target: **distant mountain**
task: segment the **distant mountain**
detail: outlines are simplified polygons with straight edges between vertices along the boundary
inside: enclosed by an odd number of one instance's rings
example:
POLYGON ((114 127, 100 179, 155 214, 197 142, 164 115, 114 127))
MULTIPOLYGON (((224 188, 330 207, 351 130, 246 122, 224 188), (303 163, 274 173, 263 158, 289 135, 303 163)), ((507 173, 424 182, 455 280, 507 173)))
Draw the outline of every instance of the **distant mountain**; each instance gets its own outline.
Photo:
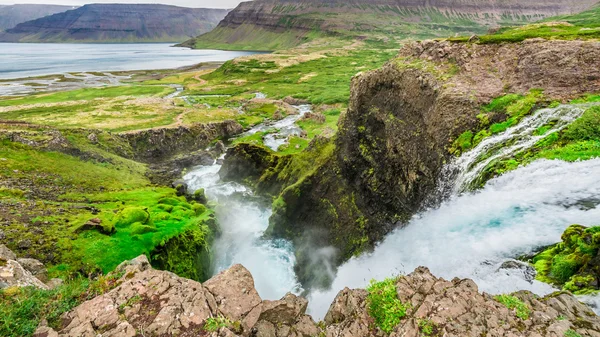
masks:
POLYGON ((72 6, 48 5, 26 4, 18 4, 16 5, 4 5, 0 6, 0 31, 17 26, 17 24, 36 19, 57 13, 63 12, 75 8, 72 6))
POLYGON ((7 42, 180 42, 211 30, 224 18, 228 11, 223 9, 206 9, 190 8, 153 4, 91 4, 61 13, 22 23, 0 34, 0 41, 7 42))
POLYGON ((222 22, 213 31, 185 42, 185 46, 201 48, 273 50, 292 47, 320 36, 347 36, 363 38, 373 37, 387 39, 447 37, 457 34, 482 34, 492 27, 520 24, 536 21, 552 16, 576 13, 588 9, 599 0, 401 0, 256 0, 242 3, 228 14, 222 22))

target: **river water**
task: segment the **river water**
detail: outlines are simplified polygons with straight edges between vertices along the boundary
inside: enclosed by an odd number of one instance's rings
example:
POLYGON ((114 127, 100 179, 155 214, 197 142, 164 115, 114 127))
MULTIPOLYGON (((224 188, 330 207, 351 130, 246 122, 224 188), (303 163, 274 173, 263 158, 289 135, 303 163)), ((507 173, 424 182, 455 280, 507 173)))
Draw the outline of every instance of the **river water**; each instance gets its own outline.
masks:
MULTIPOLYGON (((563 128, 583 112, 582 106, 561 106, 557 108, 540 110, 518 125, 487 139, 455 162, 448 164, 448 170, 455 173, 446 177, 452 181, 444 183, 453 190, 441 204, 414 216, 407 226, 394 231, 371 253, 354 258, 339 267, 331 289, 323 291, 312 291, 309 295, 309 311, 317 320, 324 316, 336 294, 345 287, 357 288, 366 286, 370 280, 409 273, 419 266, 428 266, 435 275, 450 279, 457 277, 474 279, 481 291, 494 294, 511 292, 524 289, 543 295, 555 290, 549 285, 527 278, 523 271, 502 269, 500 264, 517 256, 530 253, 543 246, 558 242, 563 231, 570 225, 576 223, 588 226, 599 225, 600 213, 600 159, 571 163, 560 161, 540 160, 491 180, 481 190, 464 193, 462 187, 474 177, 473 170, 481 170, 479 163, 489 158, 485 153, 503 146, 504 150, 491 154, 497 159, 533 145, 538 140, 563 128), (555 121, 554 127, 543 136, 531 132, 550 121, 555 121)), ((253 273, 260 295, 267 299, 276 299, 288 291, 299 293, 301 289, 294 275, 293 268, 295 261, 290 242, 262 240, 261 235, 268 226, 269 209, 261 206, 250 190, 239 184, 221 182, 218 176, 219 165, 193 169, 185 178, 193 189, 203 187, 207 189, 208 196, 218 202, 217 217, 225 232, 216 246, 217 263, 220 271, 234 263, 242 263, 253 273)), ((585 298, 591 303, 598 298, 585 298)))
POLYGON ((0 79, 9 79, 78 72, 146 70, 155 69, 167 69, 193 65, 204 62, 223 62, 241 56, 255 54, 255 52, 244 52, 209 50, 195 50, 178 47, 171 47, 173 44, 157 43, 117 44, 50 44, 28 43, 0 43, 0 79))

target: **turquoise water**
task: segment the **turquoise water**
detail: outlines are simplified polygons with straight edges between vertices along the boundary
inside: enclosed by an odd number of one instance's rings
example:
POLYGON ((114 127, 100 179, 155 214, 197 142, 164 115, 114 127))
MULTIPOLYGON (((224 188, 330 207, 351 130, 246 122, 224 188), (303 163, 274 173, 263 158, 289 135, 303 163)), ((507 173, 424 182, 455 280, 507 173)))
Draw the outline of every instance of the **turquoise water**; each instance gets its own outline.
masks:
POLYGON ((7 79, 56 74, 71 72, 114 71, 160 69, 176 68, 206 62, 223 62, 241 56, 255 54, 255 52, 240 52, 209 50, 192 50, 187 48, 171 47, 172 44, 157 43, 153 44, 38 44, 0 43, 0 79, 7 79))

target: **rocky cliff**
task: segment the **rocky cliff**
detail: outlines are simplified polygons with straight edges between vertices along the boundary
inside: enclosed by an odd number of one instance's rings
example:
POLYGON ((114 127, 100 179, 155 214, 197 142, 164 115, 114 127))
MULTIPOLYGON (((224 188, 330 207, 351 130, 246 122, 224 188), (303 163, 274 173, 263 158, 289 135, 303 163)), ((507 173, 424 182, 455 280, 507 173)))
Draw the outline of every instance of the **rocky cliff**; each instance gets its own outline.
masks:
POLYGON ((58 13, 66 11, 74 8, 71 6, 49 5, 25 4, 15 4, 17 5, 0 6, 0 31, 7 29, 12 28, 18 24, 28 21, 33 20, 58 13))
POLYGON ((598 1, 549 0, 535 2, 519 0, 502 1, 448 0, 427 1, 423 0, 355 0, 351 1, 331 0, 306 0, 302 1, 280 0, 260 0, 249 2, 244 2, 228 14, 215 30, 185 43, 186 46, 202 48, 215 47, 230 49, 251 49, 270 50, 294 47, 319 36, 332 35, 392 40, 410 37, 415 38, 448 37, 457 34, 466 35, 484 32, 491 27, 536 21, 551 16, 574 13, 587 9, 598 1))
POLYGON ((0 41, 11 42, 180 42, 213 29, 223 17, 227 14, 227 10, 219 9, 207 9, 187 8, 154 4, 92 4, 46 17, 22 23, 0 35, 0 41))
MULTIPOLYGON (((482 107, 493 99, 510 93, 525 94, 534 89, 543 90, 543 95, 528 106, 548 104, 552 100, 567 101, 583 94, 600 91, 600 63, 595 56, 600 50, 599 42, 529 40, 522 43, 486 45, 428 41, 410 44, 403 48, 398 57, 379 70, 358 75, 353 79, 350 106, 346 114, 341 116, 336 140, 316 140, 299 160, 309 160, 313 165, 298 176, 294 159, 273 158, 247 146, 231 150, 224 166, 225 172, 235 172, 227 166, 245 165, 257 168, 250 179, 257 182, 257 186, 276 196, 269 234, 294 240, 297 249, 298 275, 303 284, 309 287, 324 276, 313 265, 312 251, 330 245, 338 250, 336 261, 340 262, 371 247, 392 229, 400 226, 421 208, 428 195, 435 195, 439 175, 443 165, 450 157, 449 149, 457 137, 467 130, 477 129, 482 122, 479 117, 482 107)), ((486 123, 503 122, 509 117, 506 111, 492 112, 487 117, 486 123)), ((246 179, 244 172, 237 170, 239 178, 246 179)), ((316 285, 326 284, 326 280, 320 280, 316 285)))
MULTIPOLYGON (((122 264, 113 272, 122 275, 114 289, 82 304, 62 316, 59 326, 51 327, 42 324, 35 333, 36 337, 89 336, 201 336, 310 337, 315 336, 384 336, 372 306, 376 292, 372 291, 343 289, 336 297, 323 321, 318 324, 306 313, 308 301, 289 293, 279 300, 262 300, 255 289, 252 275, 240 264, 222 272, 203 284, 178 277, 171 273, 152 269, 144 255, 122 264)), ((477 285, 469 279, 448 281, 434 276, 423 266, 408 275, 399 277, 390 282, 392 293, 385 303, 400 303, 405 309, 403 315, 391 314, 399 319, 389 327, 390 336, 540 336, 552 337, 575 336, 598 336, 600 332, 600 319, 586 306, 567 293, 558 293, 542 298, 526 292, 494 297, 478 291, 477 285)))

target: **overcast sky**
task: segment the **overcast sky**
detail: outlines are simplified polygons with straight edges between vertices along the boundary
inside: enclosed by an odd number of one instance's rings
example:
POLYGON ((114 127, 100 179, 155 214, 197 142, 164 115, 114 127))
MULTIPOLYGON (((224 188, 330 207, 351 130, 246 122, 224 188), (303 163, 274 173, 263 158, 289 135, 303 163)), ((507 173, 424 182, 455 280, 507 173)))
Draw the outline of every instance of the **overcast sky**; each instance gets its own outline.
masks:
POLYGON ((180 6, 202 8, 233 8, 239 4, 242 0, 145 0, 95 0, 91 1, 85 0, 0 0, 0 5, 9 5, 17 3, 44 4, 77 5, 76 6, 92 3, 155 3, 168 4, 180 6))

